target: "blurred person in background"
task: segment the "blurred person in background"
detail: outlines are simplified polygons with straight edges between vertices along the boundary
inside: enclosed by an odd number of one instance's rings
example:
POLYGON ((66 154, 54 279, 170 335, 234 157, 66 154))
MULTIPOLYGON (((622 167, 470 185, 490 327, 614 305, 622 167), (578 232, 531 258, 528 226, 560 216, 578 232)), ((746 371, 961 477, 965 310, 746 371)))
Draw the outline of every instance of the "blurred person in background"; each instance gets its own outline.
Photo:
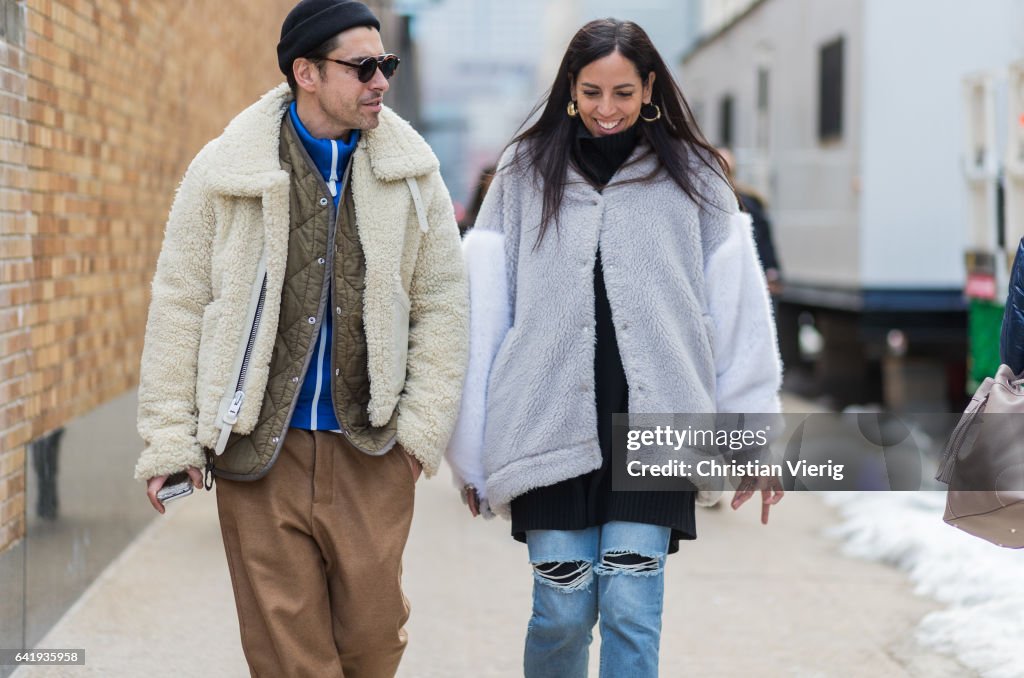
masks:
POLYGON ((459 223, 460 230, 463 234, 471 228, 474 224, 487 193, 490 187, 496 168, 493 164, 481 170, 469 207, 459 223))
MULTIPOLYGON (((472 514, 491 511, 510 518, 513 538, 526 542, 534 576, 533 610, 525 642, 525 676, 585 677, 593 627, 600 619, 602 676, 654 677, 658 672, 665 560, 681 540, 695 539, 695 492, 613 491, 611 485, 613 413, 779 412, 780 369, 765 279, 758 262, 748 215, 741 214, 720 157, 702 136, 675 81, 645 32, 634 23, 607 19, 588 23, 572 38, 537 122, 516 137, 506 150, 464 248, 470 280, 470 356, 459 419, 447 456, 472 514)), ((734 510, 761 489, 763 522, 783 494, 777 480, 762 479, 733 496, 734 510)))
POLYGON ((377 19, 363 3, 346 0, 301 0, 284 20, 276 53, 286 80, 236 117, 191 163, 173 203, 155 275, 140 374, 138 429, 146 445, 135 468, 156 511, 165 512, 156 495, 170 474, 186 471, 200 488, 203 467, 216 478, 218 514, 236 601, 243 648, 252 676, 394 676, 405 647, 409 607, 401 587, 402 556, 412 519, 415 485, 421 473, 434 475, 454 425, 466 359, 468 323, 467 293, 453 209, 433 153, 419 134, 382 103, 400 60, 384 51, 377 19))
POLYGON ((727 166, 730 180, 735 189, 741 208, 750 215, 753 223, 755 246, 772 296, 780 294, 783 286, 780 267, 772 235, 772 226, 769 218, 765 199, 753 188, 737 182, 735 175, 736 161, 730 149, 719 149, 719 153, 727 166))

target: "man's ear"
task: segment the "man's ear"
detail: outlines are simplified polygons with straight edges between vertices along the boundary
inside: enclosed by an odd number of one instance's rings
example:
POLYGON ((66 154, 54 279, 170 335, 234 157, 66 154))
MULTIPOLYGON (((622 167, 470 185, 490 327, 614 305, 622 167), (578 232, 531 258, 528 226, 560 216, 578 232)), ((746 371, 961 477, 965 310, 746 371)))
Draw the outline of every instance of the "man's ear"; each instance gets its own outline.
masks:
POLYGON ((315 91, 317 86, 321 80, 318 66, 313 62, 305 58, 297 58, 292 65, 293 73, 297 86, 303 90, 311 93, 315 91))

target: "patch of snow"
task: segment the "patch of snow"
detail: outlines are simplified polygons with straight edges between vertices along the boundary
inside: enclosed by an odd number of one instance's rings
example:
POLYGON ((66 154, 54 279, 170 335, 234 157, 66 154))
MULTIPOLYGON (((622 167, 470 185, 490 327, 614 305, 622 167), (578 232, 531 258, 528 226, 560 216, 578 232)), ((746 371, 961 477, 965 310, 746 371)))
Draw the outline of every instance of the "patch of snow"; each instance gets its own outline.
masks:
POLYGON ((947 605, 947 609, 927 614, 918 626, 917 637, 920 642, 941 652, 954 655, 964 665, 977 671, 986 678, 1024 678, 1024 551, 1001 548, 966 534, 944 523, 945 492, 822 492, 826 502, 836 507, 843 517, 842 523, 829 530, 829 534, 843 541, 843 552, 848 555, 887 563, 905 570, 914 583, 915 593, 930 597, 947 605))

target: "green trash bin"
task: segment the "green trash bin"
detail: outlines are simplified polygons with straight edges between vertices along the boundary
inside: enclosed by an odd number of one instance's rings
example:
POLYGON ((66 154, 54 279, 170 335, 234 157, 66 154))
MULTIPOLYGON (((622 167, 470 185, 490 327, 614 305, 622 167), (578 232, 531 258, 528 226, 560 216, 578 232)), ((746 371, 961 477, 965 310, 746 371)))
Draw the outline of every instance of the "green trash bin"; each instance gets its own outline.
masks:
POLYGON ((1000 364, 999 347, 1001 326, 1004 309, 1003 304, 972 298, 969 302, 968 321, 969 355, 968 360, 968 393, 973 394, 985 378, 994 375, 1000 364))

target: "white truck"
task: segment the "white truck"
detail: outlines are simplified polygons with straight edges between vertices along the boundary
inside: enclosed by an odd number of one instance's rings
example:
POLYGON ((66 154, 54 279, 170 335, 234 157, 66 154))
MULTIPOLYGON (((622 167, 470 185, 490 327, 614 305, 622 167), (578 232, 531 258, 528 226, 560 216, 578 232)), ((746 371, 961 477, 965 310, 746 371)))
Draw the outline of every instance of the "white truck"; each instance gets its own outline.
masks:
MULTIPOLYGON (((999 70, 1024 57, 1024 1, 996 0, 968 3, 951 0, 759 0, 724 27, 698 41, 680 63, 681 85, 703 130, 713 143, 731 147, 738 160, 738 178, 766 196, 785 283, 777 308, 783 358, 791 368, 806 358, 796 339, 798 323, 812 323, 825 341, 810 373, 812 390, 830 395, 835 405, 896 400, 893 380, 912 369, 920 396, 955 407, 966 389, 967 321, 964 254, 973 242, 969 227, 978 201, 964 168, 978 164, 991 174, 995 149, 980 161, 964 150, 964 80, 972 74, 999 70)), ((1004 171, 1019 193, 1020 163, 1004 171)), ((795 386, 801 370, 787 370, 787 380, 795 386)))

